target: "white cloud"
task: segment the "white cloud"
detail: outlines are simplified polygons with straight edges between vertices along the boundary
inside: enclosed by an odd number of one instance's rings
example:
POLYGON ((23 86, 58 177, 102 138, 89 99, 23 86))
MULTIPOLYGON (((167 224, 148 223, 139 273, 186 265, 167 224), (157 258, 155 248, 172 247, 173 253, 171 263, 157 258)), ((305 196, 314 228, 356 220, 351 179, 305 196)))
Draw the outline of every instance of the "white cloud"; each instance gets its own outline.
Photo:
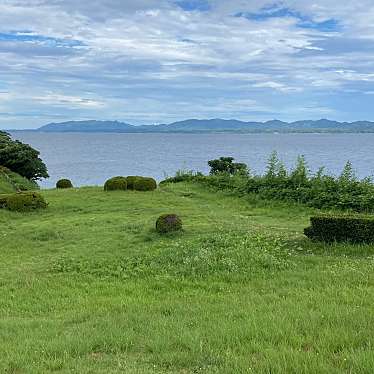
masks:
MULTIPOLYGON (((38 112, 42 121, 52 116, 48 106, 58 109, 56 115, 75 118, 85 116, 117 117, 148 120, 153 116, 155 122, 182 116, 252 116, 255 111, 286 115, 283 108, 299 102, 302 108, 312 99, 327 100, 332 91, 336 96, 354 89, 356 94, 373 91, 368 87, 361 87, 362 83, 370 86, 374 76, 374 48, 358 47, 363 40, 374 38, 374 28, 371 21, 374 16, 374 4, 370 1, 338 3, 327 0, 308 1, 284 0, 282 4, 318 22, 335 19, 342 28, 331 34, 314 28, 300 28, 295 17, 272 18, 262 21, 249 20, 243 17, 232 17, 236 12, 258 12, 269 1, 231 0, 210 0, 212 10, 207 12, 185 12, 171 1, 161 0, 107 0, 78 1, 68 0, 2 0, 0 4, 0 33, 11 35, 18 31, 19 36, 35 36, 34 40, 0 37, 0 92, 7 92, 6 98, 0 94, 3 112, 29 114, 32 119, 38 112), (56 38, 60 41, 55 45, 38 37, 56 38), (355 51, 343 44, 348 38, 355 51)), ((319 112, 338 113, 324 104, 312 107, 319 112)))

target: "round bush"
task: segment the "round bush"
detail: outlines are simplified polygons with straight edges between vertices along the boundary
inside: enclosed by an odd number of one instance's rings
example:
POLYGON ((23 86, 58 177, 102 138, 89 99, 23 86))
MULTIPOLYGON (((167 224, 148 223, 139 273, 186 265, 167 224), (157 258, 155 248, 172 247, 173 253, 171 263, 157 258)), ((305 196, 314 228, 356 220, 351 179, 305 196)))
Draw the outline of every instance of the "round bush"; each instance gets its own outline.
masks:
POLYGON ((127 188, 127 181, 125 177, 121 176, 117 176, 109 179, 105 182, 104 189, 105 191, 122 190, 126 190, 127 188))
POLYGON ((44 199, 43 196, 36 192, 24 192, 11 195, 7 198, 6 205, 7 208, 12 211, 24 212, 31 211, 39 209, 45 209, 48 205, 44 199))
POLYGON ((165 233, 174 232, 182 230, 182 220, 175 214, 164 214, 159 217, 156 222, 156 230, 160 233, 165 233))
POLYGON ((127 183, 127 189, 132 190, 134 190, 134 186, 135 182, 138 178, 142 178, 138 176, 128 176, 126 177, 127 183))
POLYGON ((59 189, 73 188, 73 186, 72 182, 68 179, 63 179, 59 180, 56 184, 56 188, 59 189))
POLYGON ((134 184, 134 189, 138 191, 152 191, 156 189, 157 188, 157 184, 155 180, 153 178, 145 177, 139 177, 135 179, 134 184))

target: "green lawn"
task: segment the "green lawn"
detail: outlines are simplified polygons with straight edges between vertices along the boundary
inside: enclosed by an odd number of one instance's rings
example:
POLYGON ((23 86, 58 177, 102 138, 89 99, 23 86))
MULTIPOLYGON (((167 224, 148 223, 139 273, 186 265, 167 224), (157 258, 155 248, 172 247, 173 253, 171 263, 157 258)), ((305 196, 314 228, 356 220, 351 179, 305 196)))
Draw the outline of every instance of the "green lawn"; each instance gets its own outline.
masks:
POLYGON ((374 373, 374 246, 324 245, 311 243, 301 235, 313 211, 308 208, 234 197, 220 193, 209 192, 195 185, 180 184, 167 186, 154 192, 104 192, 99 188, 41 191, 51 206, 44 212, 22 214, 0 210, 0 373, 313 373, 374 373), (185 232, 163 238, 154 231, 154 222, 161 213, 178 213, 184 221, 185 232))

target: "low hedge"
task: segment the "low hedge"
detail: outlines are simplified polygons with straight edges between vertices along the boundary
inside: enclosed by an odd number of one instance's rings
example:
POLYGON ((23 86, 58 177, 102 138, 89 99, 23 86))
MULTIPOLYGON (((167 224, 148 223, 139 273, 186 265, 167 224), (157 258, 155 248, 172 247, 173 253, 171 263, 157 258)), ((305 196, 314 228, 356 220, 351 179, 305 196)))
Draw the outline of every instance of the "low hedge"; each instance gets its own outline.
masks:
POLYGON ((117 176, 109 179, 105 182, 104 189, 106 191, 123 190, 127 190, 127 181, 125 177, 121 176, 117 176))
POLYGON ((160 233, 164 234, 165 233, 174 232, 182 230, 182 221, 177 214, 164 214, 159 217, 156 222, 156 230, 160 233))
POLYGON ((322 215, 311 217, 311 226, 304 229, 304 234, 311 239, 330 243, 333 242, 370 243, 374 242, 374 216, 338 215, 322 215))
POLYGON ((60 179, 56 184, 56 188, 58 189, 62 189, 73 188, 73 186, 72 182, 68 179, 60 179))
POLYGON ((6 200, 6 208, 11 211, 24 212, 47 208, 47 204, 42 195, 36 192, 24 192, 20 193, 13 194, 8 196, 6 200))
POLYGON ((138 176, 128 176, 126 177, 127 183, 127 189, 132 190, 134 190, 134 186, 135 182, 138 178, 142 178, 138 176))
POLYGON ((157 189, 157 183, 155 180, 155 179, 148 177, 139 177, 135 179, 134 184, 134 190, 139 191, 152 191, 156 189, 157 189))

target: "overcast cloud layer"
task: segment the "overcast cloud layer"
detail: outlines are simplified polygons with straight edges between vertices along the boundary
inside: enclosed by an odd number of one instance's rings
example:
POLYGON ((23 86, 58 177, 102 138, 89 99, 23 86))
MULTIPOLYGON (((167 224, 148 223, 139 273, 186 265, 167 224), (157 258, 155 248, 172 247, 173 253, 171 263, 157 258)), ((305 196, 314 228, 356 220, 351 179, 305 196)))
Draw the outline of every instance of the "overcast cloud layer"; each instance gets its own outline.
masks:
POLYGON ((85 119, 100 119, 121 120, 136 124, 166 123, 188 118, 233 118, 245 120, 266 120, 275 118, 283 120, 316 119, 325 117, 338 120, 373 120, 374 80, 374 2, 370 0, 343 2, 328 0, 288 0, 276 2, 244 0, 0 0, 0 128, 31 128, 50 122, 85 119))

